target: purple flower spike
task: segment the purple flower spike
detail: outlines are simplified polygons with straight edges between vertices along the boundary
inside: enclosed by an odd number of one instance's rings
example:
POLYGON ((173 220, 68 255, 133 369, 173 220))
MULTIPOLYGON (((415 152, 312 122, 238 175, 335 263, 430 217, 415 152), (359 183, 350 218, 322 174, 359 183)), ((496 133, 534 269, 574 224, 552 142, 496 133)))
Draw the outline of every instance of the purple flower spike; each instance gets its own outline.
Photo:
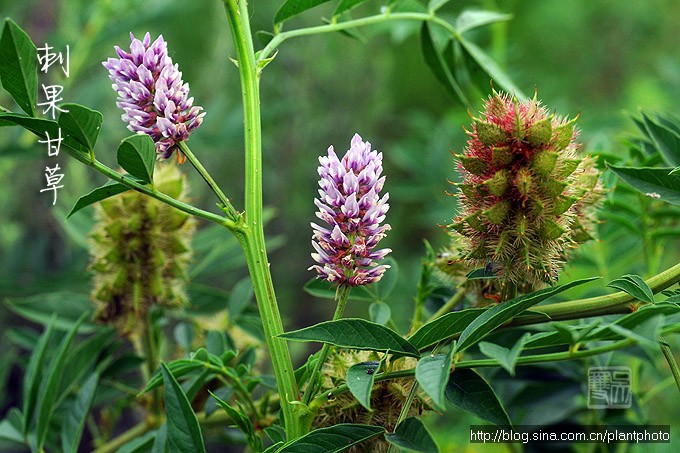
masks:
POLYGON ((390 195, 386 193, 381 199, 379 193, 383 187, 385 178, 382 174, 382 153, 372 150, 370 142, 363 142, 359 135, 355 134, 351 142, 351 147, 340 161, 334 151, 333 146, 329 147, 327 156, 319 158, 319 198, 314 200, 318 209, 316 216, 329 225, 328 229, 311 222, 313 233, 312 244, 316 252, 310 256, 319 264, 309 267, 318 273, 318 277, 340 285, 357 286, 373 283, 380 279, 389 265, 379 265, 375 262, 382 259, 392 250, 388 249, 373 250, 391 227, 387 224, 380 226, 389 208, 387 201, 390 195))
POLYGON ((154 140, 158 157, 168 159, 176 149, 178 162, 183 163, 185 158, 176 145, 187 139, 191 131, 200 125, 206 113, 201 113, 202 107, 193 106, 193 98, 189 98, 189 84, 183 82, 181 73, 168 55, 167 44, 161 35, 152 43, 148 32, 141 42, 130 32, 131 42, 129 53, 115 46, 119 59, 110 58, 102 64, 109 70, 109 76, 113 82, 112 86, 118 95, 118 101, 116 105, 125 112, 121 117, 128 125, 128 129, 139 134, 147 134, 154 140))

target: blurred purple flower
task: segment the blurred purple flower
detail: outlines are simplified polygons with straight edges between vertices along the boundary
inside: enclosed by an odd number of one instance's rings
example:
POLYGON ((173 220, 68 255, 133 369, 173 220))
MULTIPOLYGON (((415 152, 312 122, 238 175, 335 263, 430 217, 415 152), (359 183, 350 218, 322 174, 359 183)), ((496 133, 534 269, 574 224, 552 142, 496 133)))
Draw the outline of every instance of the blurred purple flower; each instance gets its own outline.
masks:
POLYGON ((147 32, 142 41, 137 39, 130 32, 131 42, 129 53, 115 46, 116 52, 120 59, 110 58, 103 64, 109 71, 113 89, 118 93, 117 106, 124 111, 122 118, 128 125, 128 129, 134 132, 147 134, 154 140, 159 158, 169 158, 177 150, 177 159, 181 164, 185 159, 176 145, 180 142, 187 139, 191 131, 200 125, 205 113, 201 113, 202 107, 193 106, 193 98, 188 98, 189 88, 188 83, 183 83, 181 73, 168 55, 167 44, 161 35, 151 44, 150 36, 147 32))
POLYGON ((389 208, 387 201, 389 197, 387 193, 380 199, 379 194, 383 187, 385 178, 382 174, 382 153, 372 150, 370 142, 363 142, 359 135, 355 134, 351 142, 351 147, 340 161, 331 146, 328 150, 328 156, 319 158, 319 198, 314 200, 318 210, 317 217, 327 223, 330 228, 324 228, 312 222, 313 234, 312 244, 316 252, 311 257, 319 264, 309 267, 318 273, 318 277, 340 285, 357 286, 378 282, 389 265, 379 265, 375 262, 382 259, 392 250, 388 249, 373 250, 391 227, 387 224, 380 226, 389 208))

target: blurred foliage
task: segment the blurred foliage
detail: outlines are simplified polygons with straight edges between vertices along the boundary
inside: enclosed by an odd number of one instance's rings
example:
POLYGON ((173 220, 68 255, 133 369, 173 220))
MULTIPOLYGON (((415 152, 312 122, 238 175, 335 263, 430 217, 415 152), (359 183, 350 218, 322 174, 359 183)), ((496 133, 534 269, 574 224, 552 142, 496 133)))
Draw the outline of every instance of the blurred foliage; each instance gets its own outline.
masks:
MULTIPOLYGON (((262 93, 265 205, 275 207, 267 232, 279 245, 271 253, 273 276, 289 329, 331 317, 332 306, 301 291, 309 277, 311 222, 314 216, 317 158, 331 145, 344 150, 355 131, 383 152, 391 209, 387 218, 393 229, 385 240, 399 266, 400 277, 389 301, 397 324, 403 327, 411 312, 425 238, 438 250, 449 240, 438 225, 448 223, 455 215, 455 200, 445 195, 456 172, 450 150, 460 152, 467 139, 460 125, 470 122, 465 107, 453 99, 427 68, 420 51, 417 26, 402 24, 387 33, 366 32, 364 42, 339 34, 289 40, 262 76, 262 93)), ((474 40, 502 64, 522 91, 529 93, 536 88, 543 103, 568 116, 580 112, 581 139, 587 152, 602 155, 598 161, 644 164, 653 157, 627 152, 636 145, 637 128, 624 112, 671 110, 680 114, 680 48, 677 33, 680 3, 670 0, 623 2, 613 0, 531 1, 470 0, 448 3, 442 12, 454 15, 467 8, 484 8, 512 14, 512 20, 474 31, 474 40)), ((82 103, 104 113, 104 124, 97 149, 102 161, 113 165, 115 145, 128 133, 120 119, 107 74, 100 62, 113 54, 113 46, 127 44, 129 31, 164 35, 197 103, 208 111, 203 127, 192 136, 191 147, 239 209, 243 193, 242 124, 238 75, 228 57, 234 55, 221 3, 213 0, 179 1, 0 0, 0 16, 12 16, 38 43, 71 47, 71 78, 64 82, 64 101, 82 103)), ((104 182, 102 177, 61 155, 58 161, 66 173, 56 208, 39 190, 43 187, 44 147, 20 128, 0 128, 0 173, 6 176, 0 190, 0 299, 64 290, 86 294, 89 290, 85 236, 93 223, 91 207, 66 221, 64 217, 78 197, 104 182)), ((645 277, 678 261, 680 250, 677 234, 655 239, 665 244, 650 257, 646 231, 677 228, 677 220, 662 218, 663 207, 630 191, 607 172, 604 179, 611 191, 601 217, 600 240, 585 245, 565 272, 569 279, 598 274, 607 281, 629 272, 645 277)), ((205 285, 227 291, 245 276, 236 245, 203 229, 198 235, 196 265, 208 270, 192 282, 189 295, 198 298, 205 285), (216 246, 225 253, 206 258, 216 246)), ((639 418, 661 424, 680 419, 680 410, 664 365, 644 368, 633 350, 628 360, 636 367, 639 380, 636 396, 653 403, 637 409, 639 418)), ((554 365, 569 383, 551 381, 542 369, 522 368, 522 374, 505 385, 503 370, 493 370, 504 402, 516 401, 539 380, 582 396, 587 362, 554 365)), ((441 448, 468 448, 467 427, 473 419, 453 411, 433 425, 441 448)), ((254 30, 269 30, 279 2, 254 0, 252 22, 254 30)), ((201 207, 212 210, 215 201, 195 173, 184 167, 193 186, 192 195, 201 207)), ((332 14, 332 6, 322 5, 312 14, 290 19, 297 25, 314 25, 318 16, 332 14)), ((0 303, 0 332, 20 322, 0 303)), ((0 385, 7 379, 11 390, 19 387, 17 372, 0 368, 0 385)), ((560 414, 583 411, 583 400, 567 406, 560 400, 560 414)), ((368 306, 351 302, 347 313, 367 317, 368 306)), ((566 293, 572 297, 590 296, 594 285, 566 293)), ((0 416, 15 402, 11 392, 1 401, 0 416)), ((543 413, 554 407, 547 401, 531 401, 543 413)), ((11 98, 0 90, 0 105, 11 107, 11 98)), ((378 10, 380 2, 370 1, 360 8, 378 10)), ((470 112, 478 112, 482 100, 475 98, 470 112)), ((548 400, 558 392, 547 389, 542 393, 548 400)), ((306 357, 300 349, 296 359, 306 357)))

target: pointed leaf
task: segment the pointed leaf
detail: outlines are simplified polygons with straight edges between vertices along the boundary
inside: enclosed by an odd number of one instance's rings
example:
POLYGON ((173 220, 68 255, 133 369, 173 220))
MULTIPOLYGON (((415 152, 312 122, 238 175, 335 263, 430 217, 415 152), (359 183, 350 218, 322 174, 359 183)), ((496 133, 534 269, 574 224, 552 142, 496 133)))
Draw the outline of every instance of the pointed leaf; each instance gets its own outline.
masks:
POLYGON ((119 165, 133 176, 140 179, 144 184, 148 184, 152 182, 153 178, 154 165, 156 158, 155 146, 153 141, 147 134, 137 134, 124 139, 118 147, 117 158, 119 165))
POLYGON ((408 339, 417 349, 422 350, 448 339, 461 332, 475 319, 488 310, 485 308, 472 308, 448 313, 433 320, 424 325, 411 335, 408 339))
POLYGON ((88 149, 93 150, 101 128, 102 120, 102 114, 99 112, 78 104, 69 104, 71 103, 60 106, 66 111, 61 113, 58 120, 58 124, 62 129, 62 131, 70 136, 79 143, 88 149))
POLYGON ((104 185, 79 198, 76 203, 66 217, 68 218, 80 210, 88 206, 97 202, 124 192, 131 189, 128 187, 118 182, 110 181, 104 185))
POLYGON ((511 422, 506 412, 493 389, 477 372, 471 369, 456 369, 451 375, 445 391, 446 398, 449 402, 462 409, 475 415, 480 418, 496 425, 505 425, 510 426, 511 422))
POLYGON ((465 10, 457 18, 455 24, 456 29, 461 33, 483 26, 512 19, 512 15, 493 11, 477 10, 465 10))
POLYGON ((384 427, 358 424, 338 424, 330 427, 317 429, 295 440, 284 445, 277 453, 335 453, 345 451, 350 447, 372 438, 385 432, 384 427))
POLYGON ((36 435, 38 450, 42 450, 46 440, 51 420, 54 412, 59 382, 63 373, 66 358, 72 342, 77 332, 80 325, 90 313, 84 313, 69 332, 62 340, 60 345, 54 357, 49 364, 47 374, 41 383, 41 387, 36 404, 38 408, 37 414, 36 435))
POLYGON ((475 319, 464 329, 459 338, 457 346, 457 352, 460 352, 479 341, 498 327, 524 311, 554 295, 576 286, 596 279, 596 277, 579 280, 562 285, 544 289, 530 294, 524 295, 508 301, 503 302, 489 309, 484 313, 475 319))
POLYGON ((276 13, 274 21, 275 24, 279 24, 288 19, 302 13, 307 10, 327 2, 328 0, 286 0, 276 13))
POLYGON ((24 418, 20 411, 16 408, 11 408, 8 413, 6 418, 0 422, 0 439, 4 439, 22 444, 26 442, 23 434, 23 420, 24 418))
POLYGON ((82 436, 85 422, 93 402, 99 377, 99 373, 96 372, 91 374, 83 384, 76 396, 74 404, 70 411, 67 414, 63 422, 61 435, 62 451, 67 452, 76 453, 82 436))
POLYGON ((23 434, 26 435, 33 421, 33 417, 43 372, 45 368, 45 357, 48 346, 50 342, 56 316, 53 315, 44 332, 41 336, 30 358, 24 375, 23 386, 23 408, 24 420, 23 422, 24 430, 23 434))
POLYGON ((521 100, 527 99, 526 95, 516 86, 512 80, 498 64, 478 46, 472 42, 461 36, 458 40, 468 53, 491 78, 495 82, 506 91, 512 94, 521 100))
POLYGON ((447 89, 453 96, 461 100, 465 104, 469 104, 469 101, 458 83, 453 76, 441 53, 437 48, 432 36, 429 25, 425 21, 421 28, 421 47, 426 64, 430 67, 436 77, 447 89))
POLYGON ((396 285, 399 273, 399 268, 396 261, 393 258, 389 257, 383 261, 382 264, 390 266, 386 271, 382 278, 374 285, 375 292, 379 301, 385 301, 391 293, 396 285))
POLYGON ((390 351, 394 353, 400 353, 411 356, 419 356, 418 351, 406 340, 396 332, 384 326, 361 319, 346 318, 334 321, 323 322, 306 328, 282 334, 280 338, 296 341, 311 341, 328 343, 340 347, 381 351, 390 351))
MULTIPOLYGON (((672 124, 663 124, 658 117, 656 119, 649 114, 642 112, 642 118, 644 122, 645 128, 655 147, 661 154, 668 165, 672 166, 676 166, 680 165, 680 135, 677 130, 678 124, 673 125, 677 129, 673 131, 672 124)), ((665 120, 671 121, 670 117, 665 120)))
MULTIPOLYGON (((197 360, 187 359, 180 359, 170 362, 166 365, 170 372, 176 380, 188 374, 205 366, 205 362, 197 360)), ((143 394, 159 386, 163 383, 163 375, 162 370, 158 370, 149 380, 145 388, 139 393, 143 394)))
POLYGON ((254 293, 252 281, 248 276, 237 283, 232 289, 228 299, 227 306, 230 320, 236 321, 238 319, 245 309, 252 301, 254 293))
POLYGON ((444 408, 445 404, 444 399, 444 392, 450 376, 454 348, 452 347, 447 354, 426 355, 419 360, 416 365, 415 375, 418 382, 421 387, 439 408, 444 408))
POLYGON ((201 429, 195 414, 192 409, 191 405, 178 382, 173 376, 165 363, 161 362, 161 367, 165 389, 164 393, 164 397, 167 419, 167 439, 168 445, 171 451, 205 453, 205 449, 201 429))
POLYGON ((635 189, 649 197, 654 199, 659 198, 669 203, 680 206, 680 175, 670 175, 672 168, 630 167, 608 165, 610 169, 635 189))
POLYGON ((528 340, 531 335, 530 333, 525 333, 515 344, 511 349, 492 343, 486 342, 480 342, 479 347, 481 352, 488 357, 499 361, 502 367, 507 370, 510 375, 515 376, 514 368, 523 346, 528 340))
MULTIPOLYGON (((6 299, 6 305, 11 311, 28 320, 45 326, 52 322, 54 329, 68 332, 81 315, 92 310, 92 305, 88 295, 75 293, 68 291, 60 291, 44 294, 38 294, 27 297, 6 299), (55 314, 55 319, 51 321, 55 314)), ((79 333, 85 334, 94 332, 101 327, 91 322, 84 322, 80 325, 79 333)))
POLYGON ((167 453, 167 421, 157 430, 154 442, 151 449, 151 453, 167 453))
POLYGON ((639 300, 651 303, 654 303, 654 296, 652 290, 640 276, 636 275, 626 274, 622 278, 614 280, 605 286, 616 288, 623 291, 639 300))
POLYGON ((8 92, 19 106, 30 116, 35 116, 35 107, 37 103, 38 87, 38 67, 37 50, 30 38, 12 19, 6 18, 0 39, 0 80, 4 89, 8 92))
POLYGON ((362 3, 363 3, 367 0, 341 0, 338 4, 332 16, 337 16, 341 14, 354 8, 362 3))
MULTIPOLYGON (((59 131, 60 127, 56 121, 39 118, 35 118, 22 114, 8 113, 0 112, 0 126, 18 125, 28 130, 41 139, 46 139, 48 134, 51 138, 59 136, 59 131)), ((81 144, 72 137, 62 131, 62 150, 66 150, 70 155, 83 162, 89 162, 88 152, 88 148, 81 144)))
POLYGON ((430 0, 429 4, 428 5, 428 9, 433 12, 437 11, 439 9, 451 0, 430 0))
POLYGON ((251 420, 240 410, 233 407, 209 391, 210 395, 215 399, 218 406, 222 408, 241 431, 245 434, 249 444, 253 449, 255 451, 262 451, 262 445, 261 438, 256 434, 254 426, 251 420))
POLYGON ((436 444, 430 433, 424 425, 421 420, 416 417, 408 417, 396 427, 395 432, 386 434, 385 439, 389 442, 399 447, 405 448, 412 451, 427 453, 438 453, 439 449, 436 444))
POLYGON ((346 381, 348 387, 350 391, 360 403, 363 406, 370 411, 370 402, 375 376, 380 366, 380 362, 376 361, 370 361, 355 364, 350 367, 347 372, 346 381))
POLYGON ((370 320, 375 323, 379 324, 384 325, 390 320, 391 316, 391 311, 390 306, 382 302, 373 302, 369 307, 369 312, 370 320))

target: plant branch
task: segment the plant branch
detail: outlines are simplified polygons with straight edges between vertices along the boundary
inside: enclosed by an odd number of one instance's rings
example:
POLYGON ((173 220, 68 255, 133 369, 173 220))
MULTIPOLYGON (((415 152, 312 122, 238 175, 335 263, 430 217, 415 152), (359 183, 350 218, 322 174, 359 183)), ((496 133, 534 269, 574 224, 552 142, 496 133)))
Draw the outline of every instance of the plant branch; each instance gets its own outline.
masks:
POLYGON ((187 158, 201 176, 212 190, 220 201, 227 215, 231 220, 236 222, 239 218, 239 214, 233 206, 230 201, 216 183, 209 173, 203 166, 188 146, 184 140, 178 143, 181 151, 187 158))
POLYGON ((100 162, 93 157, 93 152, 90 152, 90 158, 79 151, 72 150, 67 148, 67 150, 71 156, 115 181, 127 186, 132 189, 156 199, 190 215, 202 218, 226 227, 233 231, 237 231, 238 227, 233 221, 227 218, 195 207, 186 203, 180 201, 160 192, 149 186, 141 184, 127 175, 121 174, 100 162))
POLYGON ((281 396, 281 408, 288 438, 292 440, 302 435, 300 423, 294 409, 295 403, 299 403, 299 394, 289 351, 286 342, 279 337, 284 331, 271 277, 265 245, 262 214, 262 155, 259 86, 259 75, 252 42, 247 5, 245 0, 223 0, 225 7, 236 52, 241 83, 244 120, 245 160, 245 225, 236 235, 244 251, 255 293, 266 339, 269 349, 278 389, 281 396))
MULTIPOLYGON (((516 363, 517 366, 556 361, 563 361, 570 360, 592 356, 624 348, 632 345, 637 342, 633 339, 625 338, 602 346, 589 349, 575 350, 577 351, 570 350, 561 352, 531 355, 519 357, 516 363)), ((455 368, 497 367, 501 366, 499 361, 492 359, 475 359, 457 362, 455 368)), ((391 372, 386 372, 376 375, 375 382, 403 378, 410 378, 415 376, 415 368, 413 369, 402 370, 391 372)), ((334 398, 341 394, 349 392, 348 385, 344 384, 316 397, 311 404, 321 406, 330 398, 334 398)), ((663 327, 661 330, 661 335, 676 333, 680 332, 680 324, 674 324, 663 327)))
MULTIPOLYGON (((545 322, 545 315, 549 316, 551 321, 579 319, 589 317, 614 314, 628 313, 632 311, 630 304, 636 302, 635 298, 624 292, 617 292, 612 294, 577 300, 532 307, 531 311, 540 313, 536 315, 527 315, 511 322, 508 326, 518 326, 545 322)), ((675 284, 680 282, 680 263, 646 280, 653 293, 657 293, 675 284)))
POLYGON ((440 25, 448 31, 456 38, 460 38, 460 33, 450 24, 433 13, 418 13, 412 12, 392 13, 388 9, 385 13, 341 22, 333 22, 329 24, 292 30, 276 34, 266 46, 263 50, 258 53, 258 61, 262 62, 271 56, 276 49, 286 40, 295 37, 335 32, 360 27, 395 21, 407 21, 430 22, 440 25))
MULTIPOLYGON (((313 371, 310 376, 308 388, 306 389, 303 400, 303 404, 309 404, 315 395, 316 391, 318 387, 318 383, 323 365, 328 357, 331 347, 330 343, 324 343, 316 363, 313 371)), ((342 318, 347 301, 350 293, 350 287, 344 285, 338 288, 336 309, 332 320, 335 321, 342 318)))
POLYGON ((93 453, 111 453, 116 452, 119 448, 132 440, 137 438, 157 427, 157 423, 152 423, 149 419, 134 426, 93 451, 93 453))

